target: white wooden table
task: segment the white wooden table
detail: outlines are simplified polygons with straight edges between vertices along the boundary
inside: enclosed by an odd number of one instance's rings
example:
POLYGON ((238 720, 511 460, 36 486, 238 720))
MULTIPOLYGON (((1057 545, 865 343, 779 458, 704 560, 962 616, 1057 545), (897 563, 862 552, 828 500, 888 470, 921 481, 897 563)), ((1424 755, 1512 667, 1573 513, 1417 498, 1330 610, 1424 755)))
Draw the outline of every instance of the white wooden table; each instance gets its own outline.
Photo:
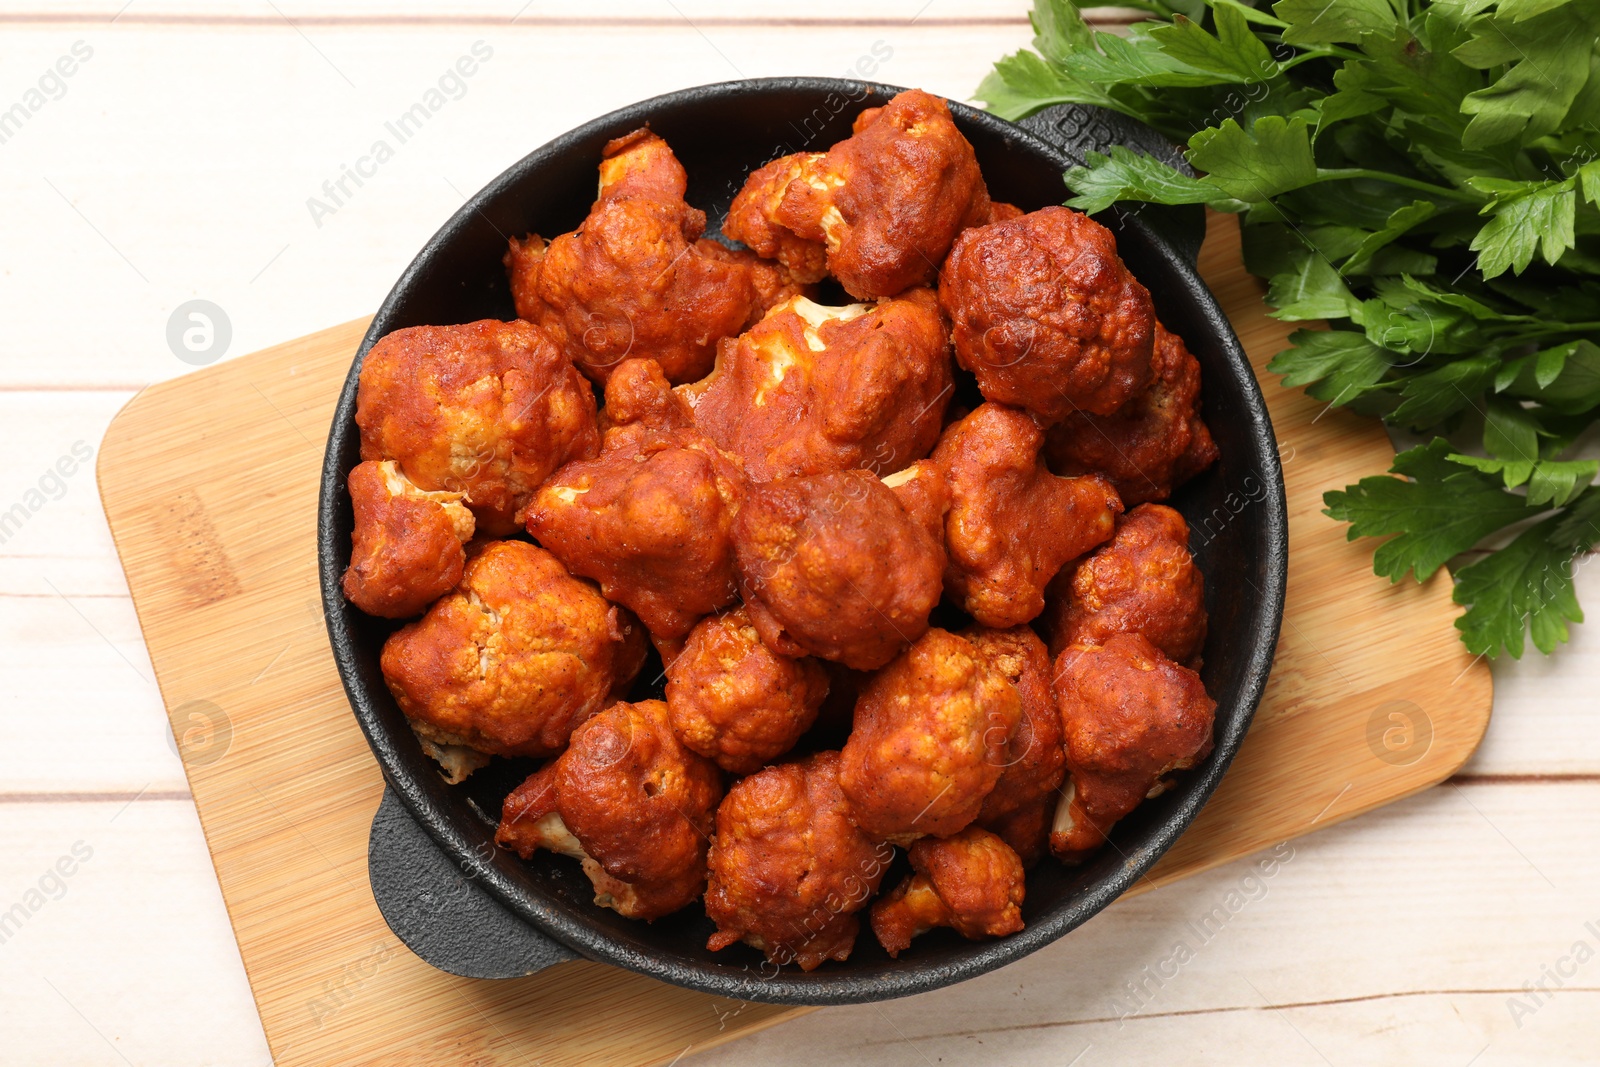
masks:
MULTIPOLYGON (((0 828, 0 1064, 260 1065, 270 1060, 95 491, 92 458, 109 419, 141 386, 191 370, 168 345, 168 316, 192 298, 223 308, 232 332, 223 359, 372 311, 417 247, 464 198, 529 149, 581 121, 642 97, 696 83, 774 74, 842 74, 876 55, 878 78, 966 99, 994 58, 1028 42, 1023 0, 813 0, 801 6, 710 0, 606 0, 567 7, 541 2, 175 0, 0 3, 0 325, 0 512, 14 515, 0 536, 0 828), (425 127, 381 165, 360 164, 391 119, 440 90, 425 127), (356 165, 370 173, 324 212, 307 205, 356 165), (476 46, 480 60, 470 78, 446 76, 476 46)), ((1600 635, 1583 631, 1556 659, 1496 664, 1496 717, 1479 755, 1449 785, 1294 843, 1270 879, 1247 860, 1120 905, 1052 948, 986 978, 910 1000, 817 1013, 683 1063, 1358 1064, 1581 1064, 1600 1057, 1600 635), (1245 903, 1180 971, 1157 974, 1173 943, 1231 893, 1245 903)), ((1579 580, 1590 608, 1600 607, 1600 576, 1585 568, 1579 580)))

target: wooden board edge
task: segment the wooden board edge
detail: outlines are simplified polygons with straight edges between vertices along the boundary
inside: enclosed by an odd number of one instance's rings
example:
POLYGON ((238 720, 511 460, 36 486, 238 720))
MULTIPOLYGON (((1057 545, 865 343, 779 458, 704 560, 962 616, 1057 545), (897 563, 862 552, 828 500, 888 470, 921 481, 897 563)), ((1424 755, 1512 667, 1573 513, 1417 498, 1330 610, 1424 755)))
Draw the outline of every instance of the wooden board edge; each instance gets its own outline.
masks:
MULTIPOLYGON (((128 584, 142 636, 149 629, 140 589, 136 588, 135 570, 128 568, 129 515, 122 510, 124 485, 117 478, 107 476, 116 465, 135 462, 140 444, 139 432, 144 428, 139 423, 145 408, 173 390, 191 388, 200 381, 237 372, 246 361, 258 361, 287 354, 296 348, 316 344, 329 337, 349 332, 363 335, 373 316, 364 316, 252 352, 211 367, 146 386, 129 399, 114 415, 100 441, 95 462, 96 488, 121 569, 128 584)), ((173 708, 161 682, 160 670, 154 670, 156 681, 169 715, 173 708)))
MULTIPOLYGON (((120 463, 130 461, 138 446, 134 425, 143 408, 174 389, 191 388, 198 382, 236 372, 245 361, 257 361, 285 354, 296 348, 315 344, 330 336, 350 331, 364 334, 373 316, 367 315, 260 349, 228 361, 146 386, 127 401, 112 418, 101 440, 96 460, 96 478, 103 510, 106 514, 114 540, 118 540, 119 517, 107 490, 108 483, 103 476, 109 463, 120 463)), ((120 540, 118 545, 119 563, 122 558, 120 540)))
POLYGON ((698 1054, 710 1051, 766 1030, 774 1026, 792 1021, 806 1015, 822 1010, 824 1006, 795 1006, 755 1021, 732 1022, 715 1037, 701 1042, 694 1043, 669 1057, 665 1053, 659 1058, 645 1062, 641 1067, 671 1067, 691 1052, 698 1054))
MULTIPOLYGON (((1356 805, 1324 819, 1320 816, 1304 828, 1284 837, 1282 841, 1299 840, 1437 787, 1450 779, 1470 760, 1480 746, 1493 716, 1493 676, 1486 661, 1481 656, 1468 665, 1459 683, 1472 679, 1480 691, 1472 694, 1467 713, 1476 723, 1476 731, 1451 748, 1449 758, 1430 765, 1427 774, 1413 782, 1370 802, 1356 805)), ((1169 874, 1160 871, 1160 861, 1118 899, 1129 898, 1182 881, 1188 878, 1258 854, 1279 842, 1262 842, 1257 848, 1229 856, 1221 856, 1211 861, 1187 864, 1169 874)))
MULTIPOLYGON (((124 486, 115 476, 107 477, 119 465, 137 462, 143 409, 174 389, 189 389, 198 381, 236 371, 236 364, 285 353, 294 347, 347 331, 363 333, 372 316, 365 316, 259 350, 221 364, 150 385, 139 391, 118 409, 108 425, 97 450, 95 470, 97 491, 120 567, 127 582, 142 640, 155 620, 147 617, 150 610, 135 568, 128 567, 129 541, 136 534, 128 527, 132 517, 121 509, 124 486)), ((217 885, 237 946, 241 919, 231 895, 222 891, 221 873, 217 868, 218 844, 202 798, 203 790, 197 789, 192 766, 186 761, 180 761, 217 885)), ((152 655, 152 674, 171 730, 178 732, 184 727, 174 717, 176 705, 163 674, 152 655)), ((272 1044, 257 992, 259 977, 241 949, 240 956, 257 1014, 270 1048, 272 1044)))
MULTIPOLYGON (((150 398, 178 383, 189 383, 198 376, 221 368, 214 368, 147 386, 132 397, 117 411, 108 425, 97 452, 95 470, 96 484, 102 508, 140 629, 140 637, 148 649, 148 641, 145 636, 154 620, 147 619, 147 608, 135 577, 135 569, 129 567, 128 539, 133 535, 125 526, 128 516, 121 512, 119 495, 122 487, 115 477, 108 477, 113 466, 134 461, 135 442, 130 432, 130 424, 150 398)), ((152 674, 171 726, 175 731, 179 725, 171 720, 173 706, 162 677, 152 657, 152 674)), ((186 762, 183 767, 192 798, 195 786, 186 762)), ((208 851, 212 844, 207 837, 208 851)))

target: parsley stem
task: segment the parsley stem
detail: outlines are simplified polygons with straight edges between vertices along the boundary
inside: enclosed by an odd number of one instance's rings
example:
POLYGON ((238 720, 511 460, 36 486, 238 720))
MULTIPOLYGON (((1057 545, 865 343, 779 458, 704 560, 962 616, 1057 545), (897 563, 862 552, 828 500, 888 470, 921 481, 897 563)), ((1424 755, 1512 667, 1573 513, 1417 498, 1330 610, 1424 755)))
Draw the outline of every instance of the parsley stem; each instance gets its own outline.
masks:
POLYGON ((1215 7, 1217 2, 1224 3, 1236 9, 1247 21, 1259 25, 1272 27, 1281 31, 1290 28, 1291 24, 1257 9, 1237 0, 1212 0, 1211 6, 1215 7))
POLYGON ((1516 342, 1565 333, 1574 333, 1582 331, 1600 330, 1600 322, 1579 322, 1575 323, 1559 322, 1546 327, 1516 332, 1510 339, 1516 342))
MULTIPOLYGON (((1365 58, 1362 54, 1348 50, 1335 47, 1318 49, 1305 49, 1292 58, 1279 62, 1277 70, 1280 74, 1306 62, 1317 59, 1340 59, 1358 61, 1365 58)), ((1277 43, 1282 43, 1280 38, 1277 43)))
POLYGON ((1477 204, 1484 198, 1459 190, 1433 184, 1403 176, 1381 171, 1363 168, 1322 169, 1318 168, 1316 182, 1362 178, 1384 182, 1422 191, 1437 196, 1477 204))

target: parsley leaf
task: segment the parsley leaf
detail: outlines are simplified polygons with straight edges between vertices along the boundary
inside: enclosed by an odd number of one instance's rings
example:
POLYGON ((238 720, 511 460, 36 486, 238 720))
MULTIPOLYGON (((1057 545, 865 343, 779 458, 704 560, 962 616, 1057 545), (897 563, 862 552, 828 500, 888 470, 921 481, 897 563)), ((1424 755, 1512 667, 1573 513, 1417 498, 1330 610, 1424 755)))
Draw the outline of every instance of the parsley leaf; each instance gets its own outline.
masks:
MULTIPOLYGON (((1584 199, 1590 204, 1600 204, 1600 158, 1589 162, 1580 167, 1577 175, 1580 181, 1584 199)), ((1600 79, 1595 79, 1596 85, 1600 87, 1600 79)))
POLYGON ((1215 79, 1213 74, 1190 65, 1166 53, 1145 33, 1132 28, 1127 37, 1091 30, 1090 45, 1073 52, 1059 62, 1065 71, 1081 79, 1105 87, 1124 86, 1195 87, 1211 84, 1215 79))
POLYGON ((1535 513, 1521 497, 1507 492, 1492 478, 1449 461, 1450 444, 1442 438, 1399 454, 1390 472, 1409 476, 1411 480, 1380 476, 1363 477, 1357 485, 1324 493, 1325 514, 1351 524, 1347 537, 1397 535, 1377 547, 1373 569, 1397 583, 1409 570, 1422 582, 1453 557, 1473 547, 1486 536, 1535 513))
POLYGON ((1000 61, 979 86, 975 96, 989 104, 989 110, 1005 118, 1016 119, 1047 106, 1062 103, 1080 103, 1107 106, 1109 97, 1093 85, 1076 78, 1045 62, 1032 52, 1023 51, 1000 61))
POLYGON ((1536 353, 1507 364, 1497 376, 1495 389, 1510 395, 1539 401, 1544 406, 1564 414, 1576 414, 1589 411, 1600 405, 1600 347, 1587 340, 1578 340, 1536 353))
POLYGON ((1584 491, 1562 515, 1553 527, 1552 541, 1568 547, 1575 553, 1588 553, 1600 540, 1600 489, 1593 488, 1584 491))
POLYGON ((1479 253, 1478 266, 1485 278, 1492 278, 1511 268, 1518 275, 1529 265, 1536 250, 1542 250, 1545 261, 1554 265, 1575 242, 1576 194, 1572 178, 1562 181, 1503 183, 1494 188, 1486 179, 1473 182, 1475 186, 1494 192, 1495 197, 1482 211, 1493 216, 1472 241, 1470 249, 1479 253))
POLYGON ((1484 85, 1482 76, 1451 55, 1432 49, 1427 38, 1428 27, 1396 23, 1387 30, 1363 36, 1361 43, 1362 59, 1348 61, 1334 74, 1334 85, 1341 90, 1363 91, 1383 98, 1390 106, 1389 122, 1405 125, 1409 134, 1414 127, 1432 128, 1458 141, 1469 120, 1460 112, 1460 99, 1484 85))
POLYGON ((1565 506, 1586 489, 1600 470, 1600 460, 1545 460, 1530 464, 1516 461, 1457 454, 1448 457, 1453 461, 1485 473, 1502 475, 1508 486, 1527 483, 1526 501, 1531 505, 1557 507, 1565 506))
POLYGON ((1388 218, 1383 228, 1370 234, 1342 266, 1342 272, 1348 274, 1368 273, 1376 254, 1435 214, 1437 207, 1432 201, 1414 200, 1411 204, 1395 210, 1388 218))
POLYGON ((1538 15, 1573 2, 1573 0, 1502 0, 1498 7, 1501 15, 1518 21, 1538 15))
POLYGON ((1149 34, 1164 53, 1194 68, 1210 72, 1225 81, 1241 83, 1262 82, 1278 73, 1278 65, 1267 48, 1251 31, 1244 15, 1239 8, 1228 4, 1221 4, 1213 10, 1218 35, 1211 35, 1195 21, 1180 15, 1171 24, 1153 29, 1149 34))
POLYGON ((1390 419, 1398 424, 1414 428, 1426 428, 1437 424, 1448 416, 1478 403, 1478 399, 1491 382, 1501 362, 1495 356, 1483 354, 1451 362, 1407 379, 1401 391, 1403 401, 1391 414, 1390 419))
POLYGON ((1457 571, 1453 599, 1469 608, 1455 623, 1469 651, 1479 655, 1496 656, 1503 650, 1518 658, 1524 650, 1525 635, 1529 629, 1535 646, 1547 654, 1569 637, 1568 623, 1581 622, 1584 616, 1575 596, 1571 549, 1551 542, 1557 519, 1548 519, 1528 529, 1503 548, 1457 571))
POLYGON ((1119 145, 1111 147, 1109 156, 1089 153, 1085 166, 1072 168, 1065 175, 1066 184, 1076 195, 1066 205, 1088 213, 1103 211, 1113 203, 1124 200, 1179 204, 1207 203, 1223 207, 1228 200, 1212 185, 1190 177, 1153 158, 1119 145))
POLYGON ((1481 16, 1472 25, 1473 39, 1452 50, 1453 57, 1479 70, 1506 69, 1492 85, 1467 94, 1461 102, 1461 112, 1473 116, 1462 136, 1464 147, 1473 148, 1497 144, 1515 138, 1525 142, 1561 129, 1568 111, 1589 78, 1594 41, 1600 33, 1600 14, 1587 4, 1575 4, 1518 19, 1502 13, 1481 16))
POLYGON ((1297 268, 1274 276, 1269 283, 1268 302, 1277 308, 1272 314, 1279 319, 1297 321, 1342 317, 1350 315, 1358 302, 1330 261, 1317 251, 1303 257, 1297 268))
POLYGON ((1536 466, 1528 483, 1528 500, 1531 505, 1558 507, 1566 505, 1589 486, 1600 471, 1600 459, 1562 461, 1544 460, 1536 466))
POLYGON ((1517 486, 1526 481, 1539 457, 1539 425, 1537 419, 1520 404, 1497 398, 1490 403, 1485 414, 1484 445, 1491 456, 1505 464, 1502 473, 1507 487, 1517 486))
POLYGON ((1373 343, 1363 334, 1353 332, 1298 330, 1288 338, 1296 346, 1280 353, 1269 362, 1267 370, 1283 375, 1285 386, 1306 385, 1311 395, 1337 406, 1376 388, 1394 360, 1393 354, 1373 343))
POLYGON ((1233 118, 1226 118, 1219 127, 1200 131, 1191 138, 1187 159, 1197 169, 1207 172, 1205 180, 1228 196, 1247 201, 1265 201, 1279 194, 1315 181, 1318 175, 1311 151, 1308 125, 1305 119, 1267 115, 1257 119, 1248 134, 1233 118))
POLYGON ((1364 33, 1388 33, 1395 24, 1398 14, 1389 0, 1281 0, 1273 6, 1274 13, 1290 25, 1283 32, 1284 43, 1296 45, 1320 45, 1336 43, 1358 43, 1364 33))

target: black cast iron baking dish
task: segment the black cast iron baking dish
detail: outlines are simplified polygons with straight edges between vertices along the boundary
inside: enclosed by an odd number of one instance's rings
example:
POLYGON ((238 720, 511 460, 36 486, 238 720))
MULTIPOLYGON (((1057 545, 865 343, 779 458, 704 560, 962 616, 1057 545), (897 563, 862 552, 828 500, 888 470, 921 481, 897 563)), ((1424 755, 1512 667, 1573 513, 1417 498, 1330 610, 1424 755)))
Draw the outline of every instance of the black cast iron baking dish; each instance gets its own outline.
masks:
MULTIPOLYGON (((483 887, 522 924, 583 956, 724 997, 791 1004, 834 1004, 889 999, 959 982, 1015 960, 1061 937, 1115 899, 1143 874, 1193 820, 1237 751, 1267 680, 1280 623, 1285 581, 1287 526, 1277 447, 1262 397, 1239 342, 1192 264, 1198 245, 1195 216, 1108 212, 1123 258, 1152 293, 1161 320, 1185 339, 1204 367, 1204 413, 1220 446, 1221 460, 1172 500, 1193 527, 1192 547, 1205 574, 1210 626, 1203 677, 1218 703, 1214 752, 1173 789, 1119 824, 1108 847, 1083 866, 1068 869, 1048 859, 1029 875, 1024 932, 998 940, 968 943, 946 929, 926 935, 894 961, 864 932, 850 960, 805 974, 788 967, 777 973, 744 945, 713 954, 703 946, 713 927, 698 907, 647 925, 592 905, 592 890, 575 862, 551 855, 526 862, 492 844, 500 798, 532 768, 499 761, 458 787, 447 786, 416 742, 383 682, 378 666, 381 644, 395 626, 355 611, 340 593, 340 577, 349 560, 352 517, 344 483, 360 449, 354 411, 360 361, 375 340, 399 327, 515 317, 501 259, 508 235, 563 233, 578 226, 593 199, 600 149, 607 140, 647 123, 673 147, 689 173, 688 201, 707 212, 712 232, 749 171, 781 153, 824 148, 847 135, 858 111, 887 102, 895 87, 831 79, 787 78, 739 81, 691 88, 632 105, 581 126, 531 153, 470 199, 420 251, 380 308, 350 369, 331 428, 321 485, 318 542, 322 593, 334 656, 353 709, 393 794, 468 883, 483 887)), ((1097 109, 1057 108, 1020 126, 952 102, 954 119, 974 146, 993 196, 1029 210, 1063 201, 1062 171, 1088 148, 1119 142, 1169 158, 1174 150, 1143 127, 1097 109)), ((389 857, 382 879, 374 856, 375 891, 408 861, 389 857)), ((648 664, 633 698, 642 698, 659 671, 648 664)), ((567 955, 553 945, 549 960, 567 955)))

